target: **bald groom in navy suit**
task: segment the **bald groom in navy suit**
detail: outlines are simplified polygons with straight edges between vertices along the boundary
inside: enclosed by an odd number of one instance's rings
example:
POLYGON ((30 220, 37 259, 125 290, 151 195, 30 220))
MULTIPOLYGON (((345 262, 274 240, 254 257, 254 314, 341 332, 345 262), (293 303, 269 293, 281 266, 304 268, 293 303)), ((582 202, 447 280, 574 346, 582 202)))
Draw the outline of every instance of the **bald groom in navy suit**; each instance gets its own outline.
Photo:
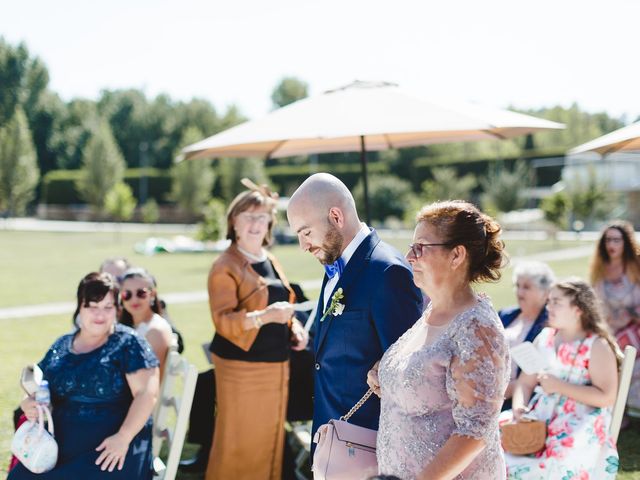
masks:
MULTIPOLYGON (((411 269, 402 255, 379 238, 377 233, 359 220, 352 194, 340 180, 326 173, 319 173, 308 178, 291 197, 287 211, 289 223, 297 234, 301 248, 315 256, 326 269, 316 315, 314 344, 315 362, 313 434, 320 425, 346 414, 368 389, 367 373, 393 342, 416 322, 422 313, 422 294, 413 282, 411 269), (322 318, 338 289, 342 289, 344 310, 338 315, 328 314, 322 318)), ((379 398, 374 395, 350 418, 351 423, 377 430, 380 410, 379 398)))

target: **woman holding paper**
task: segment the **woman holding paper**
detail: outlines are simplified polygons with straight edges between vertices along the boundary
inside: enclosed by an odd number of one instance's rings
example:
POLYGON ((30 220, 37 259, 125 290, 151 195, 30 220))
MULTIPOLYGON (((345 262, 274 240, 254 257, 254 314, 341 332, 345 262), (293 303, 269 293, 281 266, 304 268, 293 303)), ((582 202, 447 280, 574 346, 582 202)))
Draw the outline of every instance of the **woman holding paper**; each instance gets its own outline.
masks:
MULTIPOLYGON (((531 342, 540 332, 546 326, 547 316, 546 302, 551 284, 556 280, 552 270, 547 264, 537 261, 527 261, 516 264, 513 271, 513 280, 518 306, 500 310, 498 314, 505 328, 505 333, 511 349, 525 342, 531 342)), ((521 371, 512 359, 511 366, 511 378, 505 394, 505 401, 503 405, 503 409, 511 408, 511 399, 517 376, 521 371)))
POLYGON ((508 348, 501 323, 488 298, 479 295, 472 289, 472 283, 498 280, 504 259, 503 243, 500 239, 500 225, 466 201, 449 201, 428 205, 421 210, 407 257, 413 271, 414 281, 431 299, 430 305, 412 328, 387 350, 378 366, 369 372, 368 383, 381 398, 380 426, 377 439, 377 458, 380 473, 406 479, 504 479, 505 471, 498 430, 498 418, 509 376, 508 348))
POLYGON ((271 243, 277 195, 272 193, 266 185, 259 186, 243 178, 242 183, 249 189, 237 195, 228 208, 227 217, 227 237, 232 243, 214 262, 209 273, 208 284, 210 310, 215 328, 215 335, 210 347, 215 368, 217 410, 213 442, 205 478, 209 480, 281 480, 285 431, 284 426, 288 392, 290 349, 301 350, 305 348, 308 338, 306 331, 294 317, 293 303, 295 296, 278 261, 264 249, 271 243))
POLYGON ((535 348, 545 357, 549 367, 538 374, 521 373, 514 390, 512 411, 504 411, 500 421, 521 420, 523 416, 548 422, 547 442, 540 456, 519 456, 505 454, 508 478, 515 480, 558 478, 615 478, 618 468, 618 453, 608 432, 611 419, 611 408, 615 400, 617 389, 618 368, 622 355, 599 312, 595 293, 587 283, 577 278, 553 284, 547 306, 549 313, 549 327, 542 330, 534 342, 535 348))

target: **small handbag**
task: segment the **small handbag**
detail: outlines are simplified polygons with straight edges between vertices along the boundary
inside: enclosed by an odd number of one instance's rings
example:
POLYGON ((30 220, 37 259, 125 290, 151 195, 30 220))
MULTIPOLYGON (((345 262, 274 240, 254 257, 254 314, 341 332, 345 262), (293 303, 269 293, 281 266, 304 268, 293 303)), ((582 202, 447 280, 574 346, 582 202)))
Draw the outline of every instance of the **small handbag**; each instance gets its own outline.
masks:
POLYGON ((377 431, 352 424, 347 421, 365 402, 374 391, 369 389, 349 412, 338 420, 332 419, 326 424, 320 426, 314 435, 313 442, 317 444, 314 454, 312 469, 315 480, 364 480, 378 473, 376 454, 376 443, 377 431))
POLYGON ((37 405, 38 413, 38 422, 33 422, 29 421, 24 423, 18 428, 14 434, 11 445, 11 451, 25 467, 30 471, 37 474, 49 471, 55 467, 58 455, 58 446, 54 438, 54 429, 51 414, 48 408, 42 405, 37 405), (48 431, 44 429, 44 414, 46 414, 48 425, 48 431))
MULTIPOLYGON (((539 452, 545 447, 547 434, 547 422, 542 420, 535 420, 527 419, 516 422, 511 422, 500 425, 500 430, 502 447, 505 452, 515 455, 524 455, 535 454, 539 452)), ((566 381, 568 382, 571 378, 577 357, 584 340, 583 340, 576 350, 566 381)), ((556 401, 552 410, 555 410, 559 403, 561 396, 556 401)))
POLYGON ((525 455, 537 453, 544 448, 547 434, 547 425, 545 421, 535 420, 504 424, 500 426, 502 446, 505 452, 515 455, 525 455))

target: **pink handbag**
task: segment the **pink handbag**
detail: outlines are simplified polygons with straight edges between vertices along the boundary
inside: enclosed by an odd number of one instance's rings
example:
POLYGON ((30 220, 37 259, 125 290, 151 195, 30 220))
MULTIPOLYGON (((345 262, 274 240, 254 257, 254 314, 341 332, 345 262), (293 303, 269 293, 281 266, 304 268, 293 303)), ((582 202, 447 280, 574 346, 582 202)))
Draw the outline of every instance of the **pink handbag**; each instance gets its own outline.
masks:
POLYGON ((331 420, 326 424, 320 426, 314 436, 313 442, 317 444, 314 454, 312 470, 314 475, 314 480, 364 480, 378 473, 376 454, 376 441, 377 431, 346 422, 362 405, 371 396, 373 392, 370 388, 362 398, 346 415, 337 420, 331 420))

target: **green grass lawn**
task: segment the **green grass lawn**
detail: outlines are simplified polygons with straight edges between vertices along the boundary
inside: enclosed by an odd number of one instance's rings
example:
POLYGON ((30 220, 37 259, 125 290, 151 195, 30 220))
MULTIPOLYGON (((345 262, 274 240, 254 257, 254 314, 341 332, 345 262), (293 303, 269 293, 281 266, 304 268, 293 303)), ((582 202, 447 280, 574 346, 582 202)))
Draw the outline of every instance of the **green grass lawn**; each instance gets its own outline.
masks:
MULTIPOLYGON (((205 290, 208 270, 215 254, 164 254, 148 257, 134 253, 133 244, 144 239, 148 235, 123 233, 118 237, 111 233, 53 233, 0 231, 0 292, 0 308, 14 306, 74 300, 75 289, 80 278, 86 273, 97 268, 103 259, 110 256, 125 255, 134 264, 148 268, 158 279, 160 293, 205 290)), ((11 416, 22 395, 18 382, 20 370, 27 363, 40 360, 54 339, 70 330, 71 324, 70 314, 2 321, 3 333, 0 345, 0 478, 4 479, 12 430, 11 416)), ((170 315, 185 337, 185 355, 200 369, 206 368, 206 360, 202 352, 201 344, 210 340, 213 330, 206 302, 168 306, 170 315)), ((297 246, 275 247, 274 252, 283 264, 290 280, 297 282, 321 278, 322 270, 313 257, 300 251, 297 246)), ((619 444, 621 459, 621 472, 618 478, 625 480, 640 478, 640 422, 634 422, 631 428, 623 432, 619 444)), ((518 256, 584 245, 580 242, 522 241, 509 241, 506 248, 514 255, 518 256)), ((510 267, 505 270, 500 282, 479 287, 491 296, 496 309, 515 304, 510 267)), ((576 275, 586 277, 588 258, 555 261, 550 263, 559 276, 576 275)), ((411 238, 392 238, 388 241, 404 252, 411 238)), ((200 478, 196 476, 177 476, 184 480, 200 478)), ((318 292, 312 290, 305 292, 311 297, 317 296, 318 292)), ((193 449, 187 445, 185 455, 192 453, 193 449)))

